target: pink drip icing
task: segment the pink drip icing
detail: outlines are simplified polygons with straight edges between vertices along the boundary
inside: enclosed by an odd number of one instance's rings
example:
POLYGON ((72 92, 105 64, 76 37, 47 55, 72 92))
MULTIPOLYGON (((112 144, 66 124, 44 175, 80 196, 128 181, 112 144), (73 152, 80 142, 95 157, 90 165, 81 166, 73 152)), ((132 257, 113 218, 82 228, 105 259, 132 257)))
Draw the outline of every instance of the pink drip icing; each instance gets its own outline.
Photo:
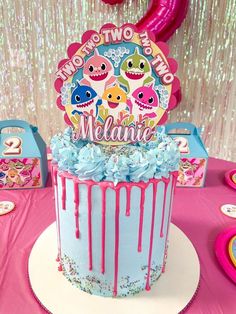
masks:
MULTIPOLYGON (((75 176, 64 171, 65 172, 60 172, 59 176, 62 177, 64 176, 65 178, 73 180, 81 184, 90 185, 96 185, 100 187, 105 187, 110 188, 114 190, 120 189, 124 187, 126 189, 130 188, 131 190, 133 186, 141 188, 148 185, 149 184, 153 183, 157 183, 164 180, 165 179, 151 179, 146 183, 142 182, 120 182, 116 185, 115 186, 114 182, 108 181, 104 181, 98 182, 91 180, 81 180, 77 178, 75 178, 75 176)), ((58 168, 55 164, 55 168, 57 169, 58 168)), ((174 172, 170 173, 173 174, 174 172)))
POLYGON ((169 209, 168 222, 167 224, 168 228, 165 243, 165 248, 163 260, 162 267, 162 273, 166 272, 165 271, 165 261, 167 257, 167 247, 168 239, 170 224, 171 215, 172 211, 173 197, 176 184, 177 178, 173 173, 172 178, 171 195, 171 199, 169 209))
POLYGON ((106 190, 107 188, 105 187, 100 188, 102 189, 102 245, 101 250, 102 248, 101 257, 101 273, 104 274, 105 272, 105 243, 106 237, 105 239, 106 231, 106 190))
POLYGON ((130 187, 127 187, 126 185, 126 196, 127 200, 126 207, 126 216, 130 216, 130 212, 131 200, 131 191, 130 187))
POLYGON ((115 192, 116 192, 116 196, 115 215, 115 243, 114 266, 114 281, 113 296, 117 296, 118 275, 118 268, 119 250, 119 223, 120 205, 120 189, 116 189, 115 192))
POLYGON ((52 167, 52 174, 53 182, 56 188, 56 223, 58 235, 58 242, 57 240, 58 246, 58 253, 56 261, 59 262, 58 270, 61 271, 62 271, 61 258, 61 240, 60 227, 60 223, 59 206, 59 202, 58 185, 57 175, 58 173, 57 168, 52 167))
MULTIPOLYGON (((105 181, 107 182, 97 182, 90 180, 80 180, 72 175, 66 172, 61 172, 58 176, 73 180, 79 183, 88 185, 88 228, 89 250, 89 269, 92 270, 92 210, 91 189, 93 185, 99 186, 103 189, 112 188, 116 193, 116 203, 115 226, 115 259, 114 284, 113 295, 116 296, 117 294, 118 272, 119 243, 119 230, 120 198, 120 190, 123 186, 127 192, 127 200, 126 215, 128 216, 130 213, 130 195, 128 191, 132 189, 135 186, 141 188, 147 187, 149 184, 153 184, 153 200, 152 219, 152 223, 150 237, 150 244, 148 262, 148 272, 147 277, 146 290, 150 290, 150 275, 152 252, 153 241, 154 223, 155 217, 156 197, 157 183, 161 181, 165 182, 166 189, 167 191, 167 185, 166 179, 150 179, 148 183, 144 185, 144 182, 128 182, 130 183, 123 182, 119 183, 115 186, 113 182, 105 181)), ((105 272, 105 224, 103 224, 104 228, 103 244, 102 248, 104 256, 103 258, 104 264, 102 263, 101 270, 105 272)), ((59 250, 59 259, 61 259, 60 236, 60 229, 58 226, 59 250)), ((58 200, 57 177, 55 177, 55 183, 57 194, 57 204, 59 204, 58 200)), ((179 172, 173 172, 171 173, 176 179, 179 172)), ((53 166, 55 172, 57 173, 57 165, 53 166)), ((60 270, 62 270, 62 265, 60 264, 58 268, 60 270)), ((64 198, 66 202, 66 190, 63 192, 65 193, 64 198)), ((58 213, 58 222, 59 220, 59 211, 58 213)), ((63 180, 62 183, 63 186, 63 180)))
POLYGON ((63 269, 61 263, 60 263, 58 267, 58 271, 63 271, 63 269))
POLYGON ((52 167, 52 180, 54 185, 57 186, 58 184, 57 176, 58 172, 57 168, 52 167))
POLYGON ((142 250, 142 241, 143 225, 144 208, 145 196, 145 188, 142 187, 141 190, 140 208, 140 213, 139 226, 138 243, 138 252, 141 252, 142 250))
POLYGON ((62 209, 65 210, 66 208, 66 190, 65 177, 63 176, 61 176, 62 190, 62 209))
POLYGON ((75 219, 75 235, 78 240, 80 234, 79 227, 79 189, 78 182, 74 182, 74 197, 75 209, 74 213, 75 219))
POLYGON ((163 204, 162 213, 161 228, 160 233, 160 237, 163 238, 164 234, 163 232, 164 226, 165 209, 166 205, 166 197, 168 185, 170 180, 168 177, 168 179, 164 179, 163 177, 164 185, 164 197, 163 204))
POLYGON ((147 274, 146 285, 145 289, 148 291, 150 290, 150 273, 151 269, 152 251, 153 245, 154 227, 155 218, 156 208, 156 202, 157 184, 155 183, 153 183, 153 194, 152 211, 151 229, 150 232, 150 244, 149 248, 148 265, 148 270, 147 274))
POLYGON ((91 193, 92 191, 92 185, 89 184, 88 187, 88 244, 89 262, 89 270, 91 271, 93 267, 92 252, 92 197, 91 193))
POLYGON ((153 241, 154 227, 155 223, 156 207, 156 202, 157 188, 157 184, 155 183, 153 183, 153 191, 152 208, 152 218, 150 236, 150 242, 148 258, 148 268, 146 286, 145 288, 148 292, 151 288, 150 287, 150 277, 152 258, 152 253, 153 241))

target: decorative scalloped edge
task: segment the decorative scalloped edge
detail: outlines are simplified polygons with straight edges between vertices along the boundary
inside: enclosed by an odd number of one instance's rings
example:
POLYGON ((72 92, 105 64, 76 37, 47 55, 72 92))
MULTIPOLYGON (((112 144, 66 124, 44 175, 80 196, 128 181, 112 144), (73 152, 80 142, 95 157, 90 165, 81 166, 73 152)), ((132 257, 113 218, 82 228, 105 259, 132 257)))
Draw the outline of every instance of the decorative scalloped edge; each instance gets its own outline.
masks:
POLYGON ((196 298, 198 293, 200 289, 200 285, 201 287, 200 283, 201 279, 199 279, 199 282, 196 290, 192 297, 188 303, 179 313, 179 314, 183 314, 186 313, 186 312, 191 306, 196 298))
MULTIPOLYGON (((169 102, 168 107, 162 117, 158 122, 158 125, 163 125, 167 121, 168 117, 168 112, 176 108, 178 104, 181 100, 181 95, 180 82, 177 76, 174 76, 174 79, 172 83, 172 89, 169 102)), ((89 30, 82 34, 81 43, 77 42, 70 44, 67 50, 67 54, 68 58, 66 59, 62 59, 58 64, 58 69, 60 69, 65 63, 69 61, 82 45, 90 38, 92 34, 97 32, 94 30, 89 30)), ((165 56, 167 60, 172 73, 175 74, 178 68, 177 60, 168 57, 169 53, 169 46, 164 42, 158 41, 157 43, 155 40, 155 35, 147 29, 148 34, 150 39, 156 43, 156 44, 165 56)), ((56 101, 57 106, 60 110, 64 111, 64 121, 69 125, 73 125, 69 118, 66 112, 64 107, 61 102, 61 96, 60 91, 64 81, 60 78, 56 78, 54 85, 55 89, 59 95, 56 101)), ((107 23, 100 28, 99 33, 104 29, 109 28, 116 27, 116 25, 111 23, 107 23)), ((137 26, 130 23, 126 23, 121 26, 131 26, 135 32, 139 32, 137 26)))

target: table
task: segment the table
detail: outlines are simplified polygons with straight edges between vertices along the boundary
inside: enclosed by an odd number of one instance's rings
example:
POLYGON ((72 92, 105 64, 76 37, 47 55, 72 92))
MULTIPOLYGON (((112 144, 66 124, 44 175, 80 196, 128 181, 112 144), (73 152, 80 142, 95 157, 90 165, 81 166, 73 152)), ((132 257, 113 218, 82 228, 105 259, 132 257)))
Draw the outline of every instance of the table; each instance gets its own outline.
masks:
MULTIPOLYGON (((177 188, 174 203, 172 222, 182 229, 191 240, 198 252, 201 265, 201 275, 198 293, 186 310, 187 314, 199 313, 210 314, 228 314, 236 313, 236 302, 235 298, 236 288, 235 284, 228 279, 218 264, 214 254, 214 242, 218 233, 225 228, 236 225, 236 220, 223 215, 219 209, 222 204, 231 203, 236 205, 236 192, 224 184, 224 172, 236 167, 236 163, 210 158, 205 188, 177 188)), ((35 299, 29 285, 27 270, 28 257, 35 241, 48 225, 55 221, 54 204, 50 175, 49 177, 47 187, 39 190, 9 191, 0 191, 0 200, 13 200, 17 205, 16 210, 4 216, 0 216, 0 314, 42 314, 46 312, 35 299)))

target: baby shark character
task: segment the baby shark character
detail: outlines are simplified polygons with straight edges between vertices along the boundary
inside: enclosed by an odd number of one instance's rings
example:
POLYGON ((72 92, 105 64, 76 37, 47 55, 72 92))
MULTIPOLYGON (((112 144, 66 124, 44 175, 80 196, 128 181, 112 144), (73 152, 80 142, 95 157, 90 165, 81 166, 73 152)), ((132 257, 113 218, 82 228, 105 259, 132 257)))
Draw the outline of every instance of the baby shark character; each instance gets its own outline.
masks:
POLYGON ((127 89, 128 94, 132 94, 133 91, 139 86, 141 86, 152 83, 154 79, 151 75, 151 67, 148 61, 144 56, 139 54, 139 50, 136 46, 134 54, 127 57, 123 62, 120 69, 120 75, 118 78, 118 82, 127 89))
POLYGON ((85 77, 81 80, 81 84, 91 86, 97 93, 100 97, 101 97, 104 91, 109 85, 113 85, 116 81, 116 79, 114 75, 114 69, 111 62, 106 58, 104 56, 100 55, 97 49, 94 50, 94 55, 87 60, 84 66, 83 71, 83 77, 85 77))
POLYGON ((117 85, 116 85, 107 89, 103 94, 102 99, 103 103, 103 107, 108 110, 108 115, 110 115, 114 117, 114 122, 115 120, 116 122, 119 117, 120 112, 126 110, 127 106, 127 96, 123 89, 122 89, 117 85))
POLYGON ((86 112, 87 113, 91 113, 91 110, 93 110, 92 113, 94 117, 97 116, 98 110, 98 106, 102 103, 94 89, 89 86, 81 85, 77 81, 77 85, 74 89, 71 96, 71 104, 73 108, 72 112, 72 116, 73 115, 77 113, 80 115, 86 112))
POLYGON ((183 158, 180 162, 179 173, 178 180, 182 185, 186 185, 188 183, 192 180, 194 179, 195 173, 197 169, 197 165, 195 164, 190 160, 183 158))
POLYGON ((16 169, 10 169, 8 172, 6 179, 6 181, 9 187, 13 187, 15 184, 21 186, 25 185, 24 184, 24 182, 16 169))
POLYGON ((140 115, 144 116, 148 118, 155 118, 157 109, 159 106, 159 99, 158 95, 154 89, 153 88, 153 84, 152 84, 148 86, 143 86, 138 88, 132 93, 131 97, 128 101, 127 103, 130 109, 130 113, 134 115, 135 120, 139 120, 138 119, 140 115))

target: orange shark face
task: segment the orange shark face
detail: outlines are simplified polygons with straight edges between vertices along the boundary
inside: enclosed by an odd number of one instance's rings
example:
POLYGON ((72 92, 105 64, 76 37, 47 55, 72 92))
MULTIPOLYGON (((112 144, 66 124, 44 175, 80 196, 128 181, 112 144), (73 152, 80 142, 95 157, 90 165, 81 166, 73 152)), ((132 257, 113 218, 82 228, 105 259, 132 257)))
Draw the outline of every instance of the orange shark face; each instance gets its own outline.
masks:
POLYGON ((103 100, 107 101, 109 108, 114 109, 118 108, 119 104, 122 103, 126 103, 127 100, 127 96, 123 89, 122 89, 117 85, 115 85, 105 90, 102 97, 103 100))
POLYGON ((13 179, 18 176, 18 171, 14 169, 10 169, 8 172, 8 176, 12 179, 13 179))

